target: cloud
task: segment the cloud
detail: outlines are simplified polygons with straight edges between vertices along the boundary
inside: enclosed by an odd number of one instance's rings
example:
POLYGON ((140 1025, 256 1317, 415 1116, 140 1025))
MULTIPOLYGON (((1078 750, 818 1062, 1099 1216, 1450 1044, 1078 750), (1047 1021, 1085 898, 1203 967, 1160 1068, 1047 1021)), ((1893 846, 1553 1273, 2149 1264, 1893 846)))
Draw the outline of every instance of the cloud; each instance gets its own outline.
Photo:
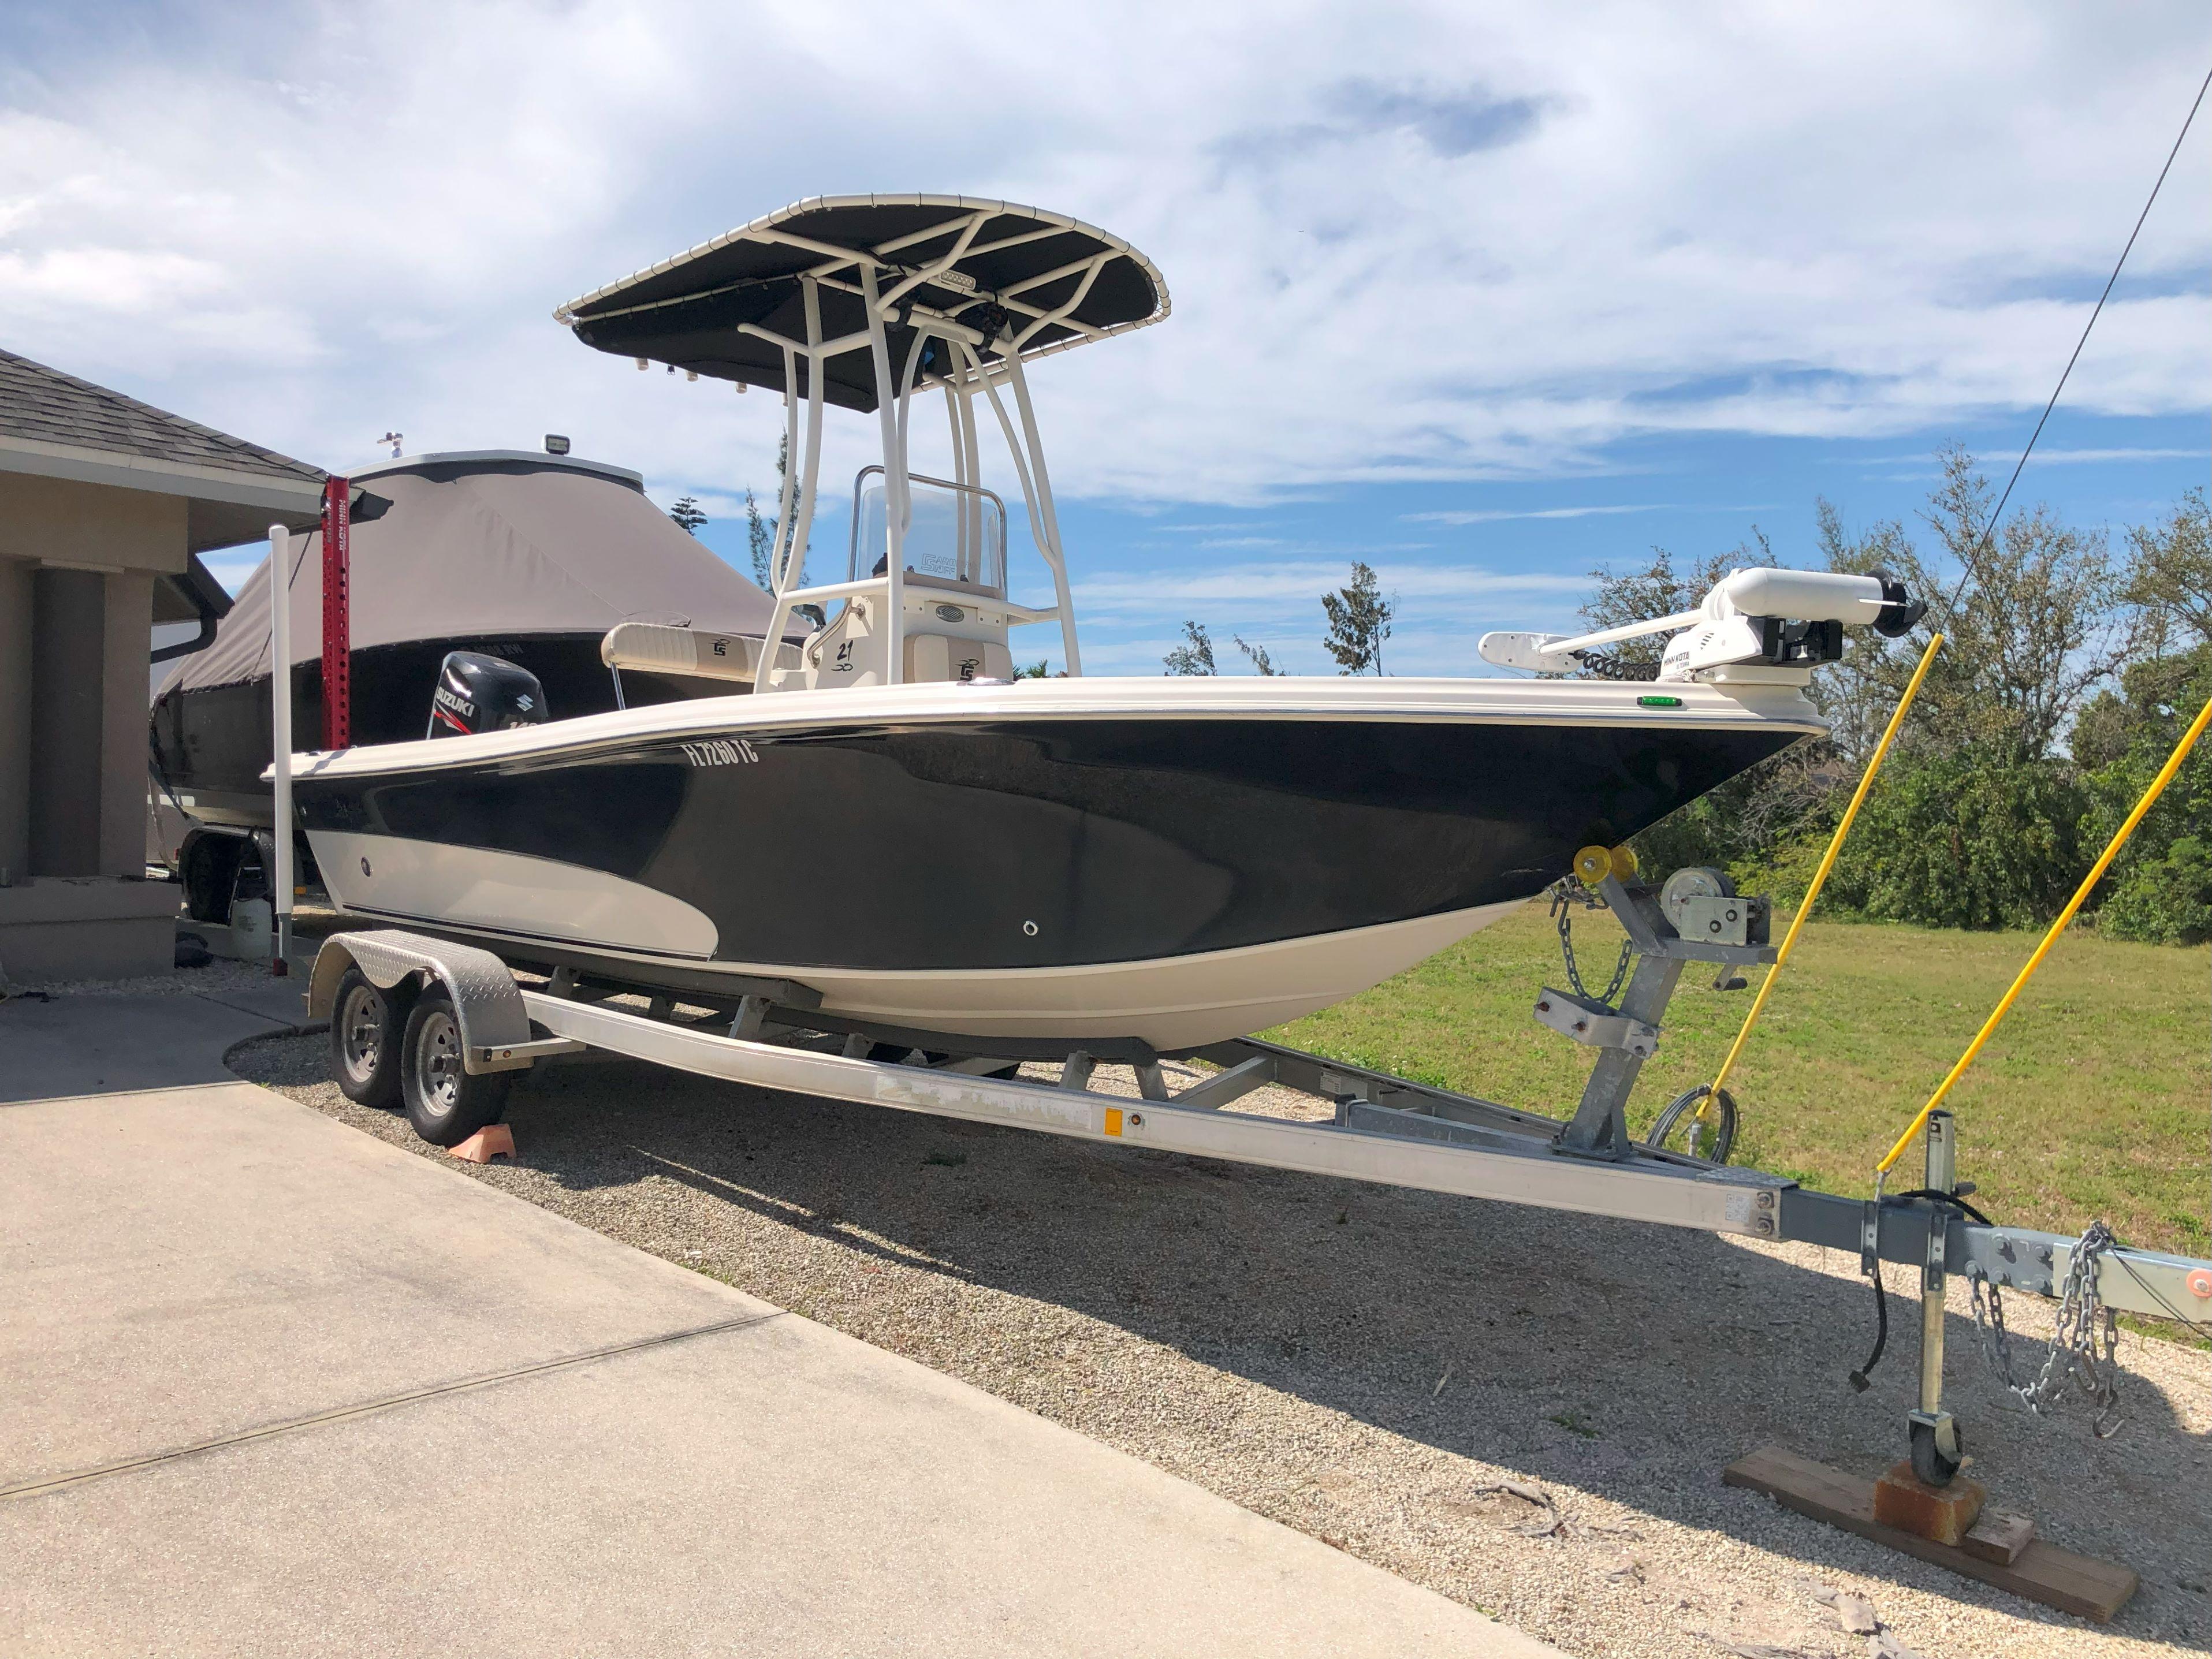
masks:
POLYGON ((1554 100, 1547 96, 1496 96, 1477 83, 1450 92, 1437 92, 1418 83, 1357 77, 1317 88, 1313 100, 1324 113, 1317 118, 1232 133, 1212 146, 1226 160, 1249 167, 1279 167, 1290 158, 1323 146, 1344 146, 1380 135, 1412 137, 1432 155, 1449 161, 1516 143, 1527 137, 1554 100))
MULTIPOLYGON (((1034 380, 1061 492, 1136 507, 1268 503, 1364 482, 1562 478, 1621 469, 1626 447, 1656 437, 1916 438, 2041 404, 2125 228, 2112 215, 2146 186, 2196 83, 2172 46, 2196 22, 2180 1, 2023 15, 1993 2, 1707 14, 1597 0, 1589 6, 1146 5, 1057 18, 1048 42, 951 0, 914 0, 897 30, 871 35, 805 0, 393 3, 376 9, 18 7, 0 33, 0 343, 302 457, 343 467, 395 426, 422 448, 529 444, 547 428, 680 489, 763 488, 779 420, 774 399, 639 374, 578 345, 547 319, 552 305, 807 193, 919 186, 1048 204, 1116 230, 1156 258, 1176 298, 1167 324, 1041 364, 1034 380), (921 39, 988 101, 921 95, 911 43, 921 39)), ((2203 288, 2212 149, 2186 148, 2066 395, 2069 410, 2154 416, 2196 409, 2211 313, 2203 288)), ((873 435, 852 417, 833 421, 830 477, 842 490, 873 435)))
MULTIPOLYGON (((1125 571, 1075 580, 1073 589, 1079 608, 1103 611, 1152 610, 1162 613, 1178 605, 1217 602, 1267 608, 1286 604, 1317 608, 1320 595, 1339 589, 1346 580, 1347 563, 1340 560, 1218 567, 1204 570, 1125 571)), ((1582 593, 1588 588, 1588 577, 1547 573, 1501 572, 1466 565, 1434 565, 1382 562, 1374 567, 1385 593, 1412 600, 1582 593)))
POLYGON ((1430 522, 1459 526, 1510 520, 1550 520, 1664 511, 1712 512, 1729 513, 1765 510, 1765 505, 1668 504, 1589 505, 1534 509, 1449 510, 1400 514, 1402 522, 1430 522))
MULTIPOLYGON (((2205 448, 2134 447, 2060 448, 2038 447, 2030 458, 2033 465, 2095 465, 2202 459, 2208 453, 2205 448)), ((1930 462, 1933 452, 1911 453, 1829 458, 1833 464, 1868 466, 1930 462)), ((1986 470, 2007 470, 2019 460, 2017 454, 1978 454, 1977 463, 1986 470)), ((1932 477, 1938 475, 1932 471, 1905 476, 1932 477)))
POLYGON ((1356 78, 1333 88, 1328 98, 1354 125, 1367 131, 1394 130, 1413 132, 1437 155, 1451 160, 1519 142, 1528 135, 1553 100, 1543 96, 1494 97, 1480 86, 1470 86, 1455 94, 1437 94, 1410 87, 1356 78))
MULTIPOLYGON (((2141 462, 2172 459, 2203 459, 2208 452, 2202 447, 2196 448, 2131 447, 2053 449, 2037 448, 2030 457, 2031 465, 2076 465, 2141 462)), ((1990 457, 1989 465, 2010 465, 2017 457, 1990 457)))

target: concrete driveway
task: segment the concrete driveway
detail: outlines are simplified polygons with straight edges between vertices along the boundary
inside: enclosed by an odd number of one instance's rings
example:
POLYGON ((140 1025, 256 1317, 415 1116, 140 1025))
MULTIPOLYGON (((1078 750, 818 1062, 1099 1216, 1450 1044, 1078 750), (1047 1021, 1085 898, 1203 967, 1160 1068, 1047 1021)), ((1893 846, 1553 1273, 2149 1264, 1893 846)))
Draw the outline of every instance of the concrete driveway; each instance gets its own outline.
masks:
POLYGON ((1553 1651, 1473 1612, 957 1382, 604 1237, 240 1082, 216 1080, 227 1046, 295 1019, 296 990, 274 986, 254 996, 88 996, 1 1006, 0 1210, 0 1652, 64 1653, 1258 1654, 1537 1656, 1553 1651))

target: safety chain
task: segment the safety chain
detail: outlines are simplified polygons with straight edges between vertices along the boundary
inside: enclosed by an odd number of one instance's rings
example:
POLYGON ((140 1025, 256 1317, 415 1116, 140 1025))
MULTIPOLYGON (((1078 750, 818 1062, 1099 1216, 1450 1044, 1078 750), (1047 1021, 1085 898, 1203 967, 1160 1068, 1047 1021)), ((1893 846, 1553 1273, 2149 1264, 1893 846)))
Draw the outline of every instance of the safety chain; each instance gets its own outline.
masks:
POLYGON ((2091 1431, 2100 1440, 2116 1433, 2123 1421, 2118 1415, 2119 1373, 2116 1360, 2118 1335, 2115 1311, 2100 1301, 2095 1289, 2097 1261, 2115 1246, 2116 1239, 2106 1222, 2093 1221, 2072 1251, 2056 1316, 2054 1334, 2042 1367, 2032 1382, 2021 1384, 2013 1370, 2000 1291, 1978 1261, 1967 1269, 1976 1330, 2000 1382, 2033 1414, 2059 1403, 2069 1379, 2098 1410, 2091 1431))
POLYGON ((1579 997, 1612 1006, 1627 977, 1634 951, 1633 940, 1624 939, 1612 978, 1602 994, 1593 997, 1582 979, 1571 937, 1572 912, 1576 906, 1590 910, 1606 908, 1604 899, 1571 874, 1553 884, 1550 889, 1551 914, 1556 921, 1566 974, 1571 989, 1579 997))

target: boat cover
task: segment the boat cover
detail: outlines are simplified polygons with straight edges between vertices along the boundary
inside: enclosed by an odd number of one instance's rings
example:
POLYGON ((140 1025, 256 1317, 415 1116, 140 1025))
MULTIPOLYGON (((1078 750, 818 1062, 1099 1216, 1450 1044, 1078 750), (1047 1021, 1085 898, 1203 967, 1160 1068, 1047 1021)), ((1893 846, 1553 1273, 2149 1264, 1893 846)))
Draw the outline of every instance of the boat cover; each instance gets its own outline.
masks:
MULTIPOLYGON (((820 276, 821 339, 854 342, 828 359, 823 380, 825 402, 866 412, 878 404, 857 270, 862 260, 873 266, 883 294, 967 243, 958 259, 902 295, 886 333, 895 375, 903 372, 919 317, 951 318, 994 337, 1005 328, 1024 360, 1146 325, 1169 314, 1168 290, 1152 263, 1118 238, 1066 216, 1000 201, 934 195, 875 195, 808 198, 566 304, 554 314, 586 343, 615 355, 663 363, 708 377, 783 391, 785 342, 808 338, 800 276, 820 276)), ((803 358, 796 391, 808 393, 803 358)), ((925 363, 916 385, 936 382, 925 363)), ((988 363, 1001 354, 988 345, 980 353, 988 363)))
MULTIPOLYGON (((349 635, 355 649, 459 636, 601 634, 624 621, 650 622, 758 636, 769 623, 769 596, 653 506, 633 473, 550 457, 496 452, 469 457, 421 457, 357 474, 364 489, 384 503, 373 519, 356 518, 350 531, 349 635)), ((183 658, 155 692, 216 687, 266 676, 270 650, 268 560, 263 560, 205 649, 183 658)), ((291 537, 291 653, 295 664, 321 658, 321 538, 319 532, 291 537)))

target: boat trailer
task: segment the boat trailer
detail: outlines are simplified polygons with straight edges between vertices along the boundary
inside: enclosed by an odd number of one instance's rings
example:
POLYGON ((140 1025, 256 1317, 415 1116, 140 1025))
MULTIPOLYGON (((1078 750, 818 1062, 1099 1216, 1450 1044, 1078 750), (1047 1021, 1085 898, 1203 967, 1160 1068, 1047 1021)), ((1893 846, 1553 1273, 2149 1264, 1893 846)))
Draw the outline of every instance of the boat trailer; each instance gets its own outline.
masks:
POLYGON ((1864 1201, 1632 1139, 1625 1108, 1683 970, 1694 962, 1717 966, 1725 986, 1738 967, 1774 961, 1761 903, 1689 887, 1686 902, 1617 868, 1581 872, 1626 930, 1636 964, 1619 1003, 1545 988, 1534 1006, 1538 1021, 1601 1052, 1573 1115, 1559 1120, 1248 1037, 1176 1054, 1218 1068, 1195 1083, 1171 1091, 1158 1055, 1140 1043, 1069 1041, 1054 1083, 1018 1075, 1038 1045, 1005 1043, 888 1032, 821 1012, 804 985, 763 981, 732 1001, 582 977, 564 968, 532 987, 490 950, 418 933, 385 930, 332 934, 319 949, 309 994, 310 1018, 331 1019, 333 1064, 357 1073, 386 1054, 420 1131, 417 1103, 444 1105, 447 1146, 497 1119, 512 1076, 541 1060, 594 1049, 732 1083, 1120 1145, 1510 1203, 1855 1252, 1880 1291, 1879 1262, 1916 1269, 1921 1289, 1918 1401, 1906 1425, 1912 1470, 1929 1488, 1948 1487, 1964 1458, 1957 1424, 1943 1407, 1945 1286, 1952 1274, 1967 1275, 1978 1297, 2003 1290, 2060 1301, 2086 1334, 2093 1308, 2212 1328, 2212 1263, 2090 1239, 1986 1223, 1964 1200, 1952 1115, 1937 1111, 1926 1127, 1925 1185, 1916 1192, 1864 1201), (1285 1119, 1234 1109, 1240 1097, 1274 1085, 1328 1103, 1326 1121, 1285 1119), (1130 1064, 1140 1092, 1135 1098, 1091 1086, 1102 1059, 1130 1064), (444 1026, 407 1012, 434 1000, 444 1026))

